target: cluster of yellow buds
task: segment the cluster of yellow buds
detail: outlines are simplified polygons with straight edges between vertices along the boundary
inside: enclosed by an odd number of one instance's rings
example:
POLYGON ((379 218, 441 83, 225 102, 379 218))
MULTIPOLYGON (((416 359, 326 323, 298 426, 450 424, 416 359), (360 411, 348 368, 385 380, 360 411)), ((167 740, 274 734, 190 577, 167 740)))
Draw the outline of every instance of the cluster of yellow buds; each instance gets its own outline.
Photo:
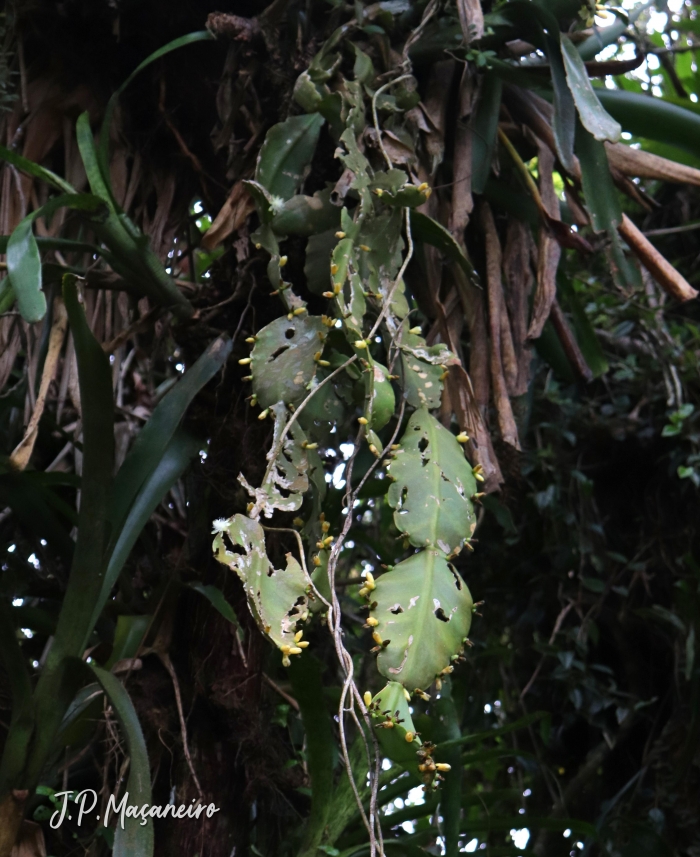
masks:
POLYGON ((423 775, 424 791, 435 787, 436 781, 440 781, 444 778, 439 775, 445 773, 451 770, 451 766, 446 763, 435 762, 432 756, 436 748, 434 744, 426 741, 416 753, 420 760, 418 768, 423 775))
POLYGON ((284 644, 280 646, 280 650, 283 656, 282 662, 284 667, 289 667, 291 663, 290 659, 290 655, 300 655, 304 649, 308 647, 309 642, 302 639, 303 635, 303 630, 295 632, 294 641, 294 645, 284 644))
POLYGON ((364 584, 359 593, 361 597, 366 598, 376 587, 376 583, 374 578, 370 571, 366 571, 364 575, 364 584))

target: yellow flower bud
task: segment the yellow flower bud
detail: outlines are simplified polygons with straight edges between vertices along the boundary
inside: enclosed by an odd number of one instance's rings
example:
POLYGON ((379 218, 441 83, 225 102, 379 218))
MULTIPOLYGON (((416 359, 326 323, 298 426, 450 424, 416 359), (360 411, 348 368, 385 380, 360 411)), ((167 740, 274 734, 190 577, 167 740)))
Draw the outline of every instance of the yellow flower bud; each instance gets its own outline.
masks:
POLYGON ((243 358, 238 361, 239 365, 247 365, 251 363, 252 362, 252 358, 248 357, 247 358, 243 358))
POLYGON ((414 733, 409 731, 410 732, 406 732, 405 737, 406 742, 411 743, 413 742, 414 738, 414 733))
POLYGON ((313 561, 312 559, 314 566, 318 567, 321 566, 322 562, 321 557, 320 559, 319 555, 313 555, 313 561))
POLYGON ((372 700, 372 695, 370 691, 365 691, 363 698, 365 705, 368 706, 371 704, 372 700))
POLYGON ((245 342, 249 344, 253 344, 255 343, 257 338, 254 336, 250 336, 245 339, 245 342))
POLYGON ((297 527, 300 527, 304 525, 304 521, 303 519, 299 517, 295 517, 293 520, 293 525, 297 527))
POLYGON ((466 433, 462 432, 456 436, 456 440, 460 443, 463 444, 468 442, 469 441, 469 437, 466 433))
POLYGON ((288 261, 288 257, 285 255, 280 257, 279 262, 279 266, 282 267, 286 266, 286 265, 288 261))
POLYGON ((294 316, 298 316, 306 312, 306 307, 298 307, 292 311, 294 316))
POLYGON ((367 425, 368 423, 368 419, 363 416, 358 418, 358 423, 360 423, 362 425, 367 425))
POLYGON ((280 650, 284 655, 288 655, 290 652, 291 648, 290 646, 285 644, 285 645, 280 646, 280 650))
POLYGON ((440 772, 447 772, 451 770, 451 765, 450 765, 446 763, 436 763, 435 766, 436 770, 440 772))
POLYGON ((331 275, 335 275, 338 271, 339 269, 337 264, 336 263, 332 263, 330 267, 330 269, 331 275))
POLYGON ((365 252, 369 252, 371 248, 369 246, 362 244, 360 245, 359 245, 361 250, 365 252))
POLYGON ((300 641, 296 644, 299 648, 303 649, 309 646, 309 642, 307 641, 300 641))
POLYGON ((342 231, 337 231, 335 234, 335 235, 338 239, 342 239, 346 237, 346 233, 342 231))
POLYGON ((367 347, 367 342, 364 340, 356 340, 354 343, 354 347, 358 349, 359 350, 366 349, 367 347))
POLYGON ((378 631, 375 630, 372 634, 372 637, 374 641, 377 645, 382 645, 383 640, 381 636, 378 631))
POLYGON ((302 653, 302 649, 297 646, 295 646, 290 648, 290 654, 294 655, 298 655, 302 653))
POLYGON ((335 297, 335 293, 330 291, 326 291, 322 293, 322 296, 326 298, 333 298, 335 297))
POLYGON ((264 409, 258 416, 258 420, 262 420, 266 419, 269 413, 269 409, 264 409))
POLYGON ((365 623, 371 627, 375 627, 378 626, 379 622, 375 617, 368 617, 365 623))
POLYGON ((428 183, 427 182, 423 182, 418 186, 418 190, 420 191, 424 191, 428 189, 429 187, 428 183))
POLYGON ((409 333, 413 334, 414 335, 420 335, 422 332, 422 328, 419 326, 415 326, 409 329, 409 333))
POLYGON ((286 655, 285 655, 282 660, 282 665, 287 668, 290 667, 291 663, 290 658, 286 655))
POLYGON ((295 633, 294 638, 295 642, 297 642, 297 643, 302 639, 303 635, 303 630, 300 630, 295 633))
POLYGON ((369 591, 366 587, 362 587, 359 591, 359 595, 362 597, 366 597, 369 593, 369 591))

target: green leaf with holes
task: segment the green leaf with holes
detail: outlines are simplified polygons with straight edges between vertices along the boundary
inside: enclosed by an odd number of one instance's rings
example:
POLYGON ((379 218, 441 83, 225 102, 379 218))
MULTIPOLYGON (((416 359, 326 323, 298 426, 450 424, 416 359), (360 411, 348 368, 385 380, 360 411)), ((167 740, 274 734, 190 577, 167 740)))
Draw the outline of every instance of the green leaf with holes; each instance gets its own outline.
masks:
POLYGON ((303 502, 303 497, 309 486, 310 455, 318 456, 315 452, 306 448, 306 435, 297 421, 293 423, 290 431, 286 431, 288 415, 285 405, 280 402, 270 407, 275 421, 272 444, 267 456, 269 464, 262 485, 254 489, 240 473, 239 480, 254 501, 249 515, 256 520, 262 512, 269 519, 276 509, 283 511, 297 511, 303 502))
POLYGON ((236 573, 243 584, 249 608, 260 630, 285 654, 290 654, 285 648, 294 649, 297 625, 308 618, 308 593, 311 583, 298 562, 291 554, 287 554, 286 570, 275 569, 267 555, 263 527, 257 522, 239 513, 226 521, 216 521, 213 548, 215 558, 236 573))
POLYGON ((319 112, 292 117, 281 123, 275 125, 268 131, 257 161, 255 180, 266 189, 268 193, 285 201, 290 199, 298 190, 304 179, 314 154, 321 128, 325 121, 319 112))
POLYGON ((276 319, 258 332, 252 354, 253 389, 261 406, 266 408, 280 401, 296 405, 308 394, 307 386, 315 376, 317 365, 313 357, 322 350, 327 329, 319 317, 305 315, 291 318, 283 317, 276 319))
POLYGON ((410 691, 430 685, 442 670, 450 666, 452 657, 461 653, 471 625, 473 600, 467 587, 440 550, 428 549, 411 556, 377 579, 375 590, 371 593, 372 603, 377 603, 370 614, 378 620, 376 630, 385 644, 378 655, 378 670, 389 680, 399 682, 410 691))
POLYGON ((407 534, 411 543, 417 547, 434 547, 448 555, 459 551, 471 537, 475 529, 476 519, 471 498, 477 491, 474 475, 461 447, 452 434, 446 429, 425 409, 419 409, 412 416, 388 470, 393 483, 388 494, 389 503, 394 509, 394 520, 399 531, 407 534))

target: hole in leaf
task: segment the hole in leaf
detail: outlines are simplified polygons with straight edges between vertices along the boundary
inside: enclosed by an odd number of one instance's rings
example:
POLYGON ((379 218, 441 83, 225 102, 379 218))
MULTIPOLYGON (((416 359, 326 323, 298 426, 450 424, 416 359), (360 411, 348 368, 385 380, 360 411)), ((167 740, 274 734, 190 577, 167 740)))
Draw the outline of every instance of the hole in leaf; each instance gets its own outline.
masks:
POLYGON ((292 326, 285 331, 285 336, 287 339, 291 339, 295 336, 296 332, 296 331, 292 326))
POLYGON ((426 450, 429 444, 429 442, 427 438, 424 437, 419 440, 418 445, 419 450, 422 454, 426 450))
POLYGON ((449 617, 445 613, 442 607, 438 607, 434 612, 435 616, 441 621, 446 622, 446 623, 450 621, 449 617))
POLYGON ((397 604, 390 608, 390 612, 395 615, 396 615, 400 614, 404 612, 402 606, 399 604, 397 604))
POLYGON ((289 346, 283 345, 274 351, 267 362, 271 362, 278 358, 283 353, 288 350, 289 346))

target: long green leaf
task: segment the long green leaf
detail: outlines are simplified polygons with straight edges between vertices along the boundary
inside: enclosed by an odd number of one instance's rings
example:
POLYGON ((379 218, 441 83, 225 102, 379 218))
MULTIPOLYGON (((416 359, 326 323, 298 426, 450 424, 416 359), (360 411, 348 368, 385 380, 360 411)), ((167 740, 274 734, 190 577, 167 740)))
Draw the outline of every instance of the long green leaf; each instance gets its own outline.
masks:
POLYGON ((10 730, 5 744, 0 772, 0 795, 4 795, 12 785, 10 779, 13 773, 22 767, 33 731, 34 717, 32 702, 32 686, 25 654, 21 649, 9 606, 4 599, 0 598, 0 661, 3 665, 8 680, 12 709, 10 730))
POLYGON ((299 706, 306 737, 307 761, 312 793, 311 812, 307 821, 299 857, 315 857, 327 823, 333 795, 333 769, 334 741, 331 718, 325 703, 321 663, 307 654, 304 658, 295 658, 289 670, 293 691, 299 706))
POLYGON ((0 158, 11 164, 21 171, 33 177, 41 180, 66 193, 76 193, 76 190, 69 183, 59 176, 49 170, 13 151, 5 147, 0 145, 0 158))
POLYGON ((71 697, 60 701, 67 688, 66 658, 82 656, 91 628, 90 619, 104 579, 104 552, 108 536, 107 511, 113 478, 114 458, 114 414, 111 369, 107 356, 91 332, 83 309, 79 302, 75 276, 65 275, 63 283, 63 296, 74 340, 82 407, 83 439, 83 472, 77 541, 67 587, 53 644, 49 651, 35 693, 38 728, 36 734, 28 767, 30 781, 38 777, 51 751, 53 741, 71 697))
POLYGON ((40 253, 33 232, 32 225, 34 217, 31 215, 21 220, 10 237, 7 247, 7 265, 8 275, 15 295, 20 313, 26 322, 33 323, 40 321, 46 314, 46 298, 42 290, 42 277, 40 253))
POLYGON ((109 185, 109 135, 114 113, 119 97, 140 72, 153 62, 173 51, 196 42, 216 39, 210 31, 206 30, 192 33, 175 39, 153 52, 139 64, 110 98, 106 108, 100 132, 98 156, 98 162, 105 182, 109 185))
POLYGON ((166 494, 179 478, 200 450, 202 443, 181 430, 177 430, 167 446, 157 460, 135 499, 123 524, 117 532, 114 547, 110 554, 100 593, 92 613, 91 628, 93 628, 125 563, 131 550, 150 517, 166 494))
POLYGON ((39 322, 46 313, 46 299, 42 289, 42 268, 39 247, 32 228, 33 222, 39 217, 44 217, 48 223, 58 209, 67 207, 94 213, 105 205, 100 199, 90 194, 66 193, 50 199, 44 205, 32 212, 20 222, 7 240, 6 244, 8 275, 22 317, 29 323, 39 322))
POLYGON ((605 110, 601 104, 591 84, 585 65, 573 43, 566 35, 562 34, 560 38, 561 51, 565 69, 567 82, 575 103, 582 124, 596 140, 601 141, 607 140, 613 142, 619 141, 622 127, 605 110))
POLYGON ((552 124, 558 158, 567 170, 572 171, 574 164, 574 147, 576 120, 576 112, 574 100, 566 78, 566 72, 559 45, 551 32, 546 38, 547 54, 550 64, 554 94, 552 124))
MULTIPOLYGON (((89 242, 53 237, 36 237, 36 241, 40 250, 51 250, 56 249, 66 252, 84 252, 92 254, 100 254, 101 248, 97 245, 89 242)), ((3 234, 0 238, 0 253, 5 253, 10 236, 3 234)))
MULTIPOLYGON (((461 814, 461 796, 463 767, 460 760, 460 752, 457 746, 446 750, 442 749, 437 757, 438 761, 448 763, 452 768, 444 776, 445 781, 440 790, 440 812, 443 817, 443 833, 445 840, 445 857, 459 857, 459 841, 461 814)), ((434 712, 436 723, 436 740, 441 741, 453 740, 460 737, 459 718, 456 705, 452 695, 451 683, 448 678, 443 684, 439 699, 435 701, 434 712)))
POLYGON ((528 715, 504 726, 477 733, 468 734, 460 737, 441 742, 438 746, 438 749, 443 750, 461 746, 465 744, 492 739, 525 728, 547 716, 547 712, 539 711, 528 715))
MULTIPOLYGON (((91 668, 114 708, 127 744, 130 759, 129 772, 126 788, 128 795, 127 804, 140 806, 152 804, 150 767, 143 733, 131 700, 123 686, 114 675, 92 664, 91 668)), ((154 849, 153 821, 149 817, 145 825, 140 818, 126 818, 122 829, 121 821, 117 824, 114 844, 113 857, 152 857, 154 849)))
POLYGON ((583 127, 579 125, 576 141, 576 152, 581 163, 582 183, 587 207, 591 215, 593 229, 597 232, 614 232, 622 221, 622 211, 618 195, 613 183, 604 144, 598 141, 583 127))
POLYGON ((622 126, 624 130, 636 135, 684 149, 696 157, 700 157, 700 115, 692 111, 658 98, 627 91, 598 88, 596 92, 603 106, 622 126))
POLYGON ((94 226, 96 233, 109 249, 111 255, 103 254, 113 268, 128 280, 133 279, 145 294, 182 316, 191 316, 194 310, 189 302, 180 292, 150 247, 148 241, 118 208, 113 198, 108 178, 102 174, 88 113, 84 112, 79 117, 76 124, 76 133, 79 150, 92 192, 108 205, 109 213, 105 222, 94 226))
POLYGON ((446 258, 460 266, 469 280, 474 284, 478 284, 479 278, 473 267, 460 246, 449 231, 434 219, 414 209, 410 211, 411 230, 414 239, 433 246, 444 254, 446 258))
POLYGON ((129 509, 141 487, 158 464, 193 398, 223 366, 232 348, 232 344, 228 337, 222 336, 213 341, 193 365, 157 405, 150 418, 137 437, 115 479, 113 502, 110 507, 109 518, 113 531, 113 540, 120 530, 129 509))
POLYGON ((222 592, 218 587, 211 585, 205 585, 197 582, 188 584, 189 588, 203 595, 218 612, 228 621, 238 628, 239 623, 234 611, 222 592))
POLYGON ((485 187, 491 171, 491 165, 496 142, 498 119, 501 103, 502 83, 501 78, 492 73, 486 75, 482 83, 479 97, 472 125, 472 189, 474 193, 482 193, 485 187))
POLYGON ((598 377, 607 372, 609 367, 599 340, 577 294, 566 277, 559 277, 557 289, 561 297, 563 306, 571 313, 575 336, 584 357, 594 376, 598 377))

